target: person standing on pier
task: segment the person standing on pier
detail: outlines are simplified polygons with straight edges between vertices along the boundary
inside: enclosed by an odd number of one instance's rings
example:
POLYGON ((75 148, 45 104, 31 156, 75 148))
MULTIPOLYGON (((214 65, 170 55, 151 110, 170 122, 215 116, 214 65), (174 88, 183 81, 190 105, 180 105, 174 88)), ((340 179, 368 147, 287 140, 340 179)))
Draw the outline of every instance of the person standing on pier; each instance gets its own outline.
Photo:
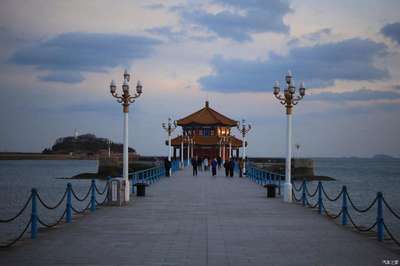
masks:
POLYGON ((229 175, 229 169, 230 165, 229 167, 229 162, 230 161, 226 160, 223 165, 225 170, 225 174, 227 178, 229 175))
POLYGON ((196 158, 192 158, 191 162, 193 170, 193 176, 197 176, 198 172, 198 170, 197 172, 198 168, 197 170, 198 166, 197 162, 198 164, 197 156, 196 158))
POLYGON ((164 165, 165 169, 166 177, 170 177, 170 175, 171 163, 168 159, 167 157, 164 161, 164 165))
POLYGON ((216 158, 214 158, 211 163, 212 172, 212 176, 216 176, 217 168, 218 163, 216 158))
POLYGON ((233 158, 232 157, 229 161, 229 169, 230 177, 233 178, 234 174, 235 162, 233 158))
POLYGON ((200 171, 202 171, 202 167, 203 161, 201 157, 198 157, 197 162, 197 166, 200 171))
POLYGON ((209 162, 207 157, 205 157, 203 163, 204 167, 204 171, 208 171, 209 169, 209 162))
POLYGON ((218 169, 221 169, 222 161, 221 157, 219 155, 217 158, 218 169))

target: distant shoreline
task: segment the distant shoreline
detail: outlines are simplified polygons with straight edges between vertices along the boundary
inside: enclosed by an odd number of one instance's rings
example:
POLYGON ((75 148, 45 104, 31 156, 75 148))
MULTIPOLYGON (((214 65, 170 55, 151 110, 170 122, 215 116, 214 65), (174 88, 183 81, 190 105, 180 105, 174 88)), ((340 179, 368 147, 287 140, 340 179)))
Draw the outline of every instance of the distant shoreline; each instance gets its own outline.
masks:
POLYGON ((11 152, 7 153, 3 152, 4 153, 0 153, 0 160, 98 160, 98 156, 95 155, 91 156, 80 155, 58 154, 53 154, 31 153, 15 153, 11 152))

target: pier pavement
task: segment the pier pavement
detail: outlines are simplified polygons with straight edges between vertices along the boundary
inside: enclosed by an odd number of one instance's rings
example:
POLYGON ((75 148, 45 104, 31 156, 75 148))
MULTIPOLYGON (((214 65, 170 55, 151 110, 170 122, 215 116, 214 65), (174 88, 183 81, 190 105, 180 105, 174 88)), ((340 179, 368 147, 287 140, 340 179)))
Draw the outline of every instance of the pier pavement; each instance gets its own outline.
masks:
POLYGON ((75 218, 73 224, 63 224, 48 232, 39 233, 37 240, 26 239, 10 249, 0 251, 0 265, 139 265, 166 266, 181 265, 196 266, 213 265, 217 266, 268 265, 385 265, 382 260, 400 260, 400 255, 372 238, 359 234, 341 226, 309 209, 293 204, 283 203, 281 198, 267 199, 265 189, 244 178, 211 177, 209 173, 199 172, 199 176, 193 177, 189 169, 178 172, 172 178, 164 178, 147 189, 146 198, 136 198, 126 207, 104 207, 94 213, 75 218))

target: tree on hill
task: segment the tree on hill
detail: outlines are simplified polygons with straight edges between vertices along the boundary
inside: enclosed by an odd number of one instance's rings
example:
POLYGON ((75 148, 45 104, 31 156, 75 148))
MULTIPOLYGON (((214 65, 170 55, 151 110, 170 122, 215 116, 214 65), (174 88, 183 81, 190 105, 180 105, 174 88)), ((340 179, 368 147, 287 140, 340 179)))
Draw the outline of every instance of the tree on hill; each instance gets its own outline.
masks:
MULTIPOLYGON (((111 152, 116 153, 123 153, 123 144, 113 143, 106 138, 99 138, 92 134, 85 134, 76 137, 74 136, 63 137, 56 140, 54 145, 50 149, 46 149, 42 152, 47 154, 51 153, 62 154, 74 153, 85 154, 98 154, 102 151, 108 151, 109 142, 111 151, 111 152)), ((129 152, 135 152, 135 149, 128 147, 129 152)))

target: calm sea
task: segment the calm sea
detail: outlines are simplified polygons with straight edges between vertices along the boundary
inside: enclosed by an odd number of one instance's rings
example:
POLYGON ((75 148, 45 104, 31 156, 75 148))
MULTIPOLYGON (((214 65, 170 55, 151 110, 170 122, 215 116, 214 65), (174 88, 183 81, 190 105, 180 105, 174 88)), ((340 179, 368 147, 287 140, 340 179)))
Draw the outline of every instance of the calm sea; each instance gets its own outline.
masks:
MULTIPOLYGON (((50 205, 57 203, 65 191, 68 182, 72 183, 73 189, 77 192, 78 196, 83 197, 90 187, 90 180, 67 180, 62 178, 70 177, 83 172, 97 172, 97 161, 73 160, 35 160, 31 161, 27 160, 17 160, 15 161, 0 161, 0 219, 8 218, 13 216, 22 208, 29 196, 32 188, 36 188, 44 201, 50 205)), ((14 238, 25 226, 30 217, 30 207, 21 216, 11 223, 5 224, 0 224, 0 241, 14 238)), ((65 208, 60 207, 53 211, 49 211, 38 204, 38 211, 41 218, 47 223, 51 223, 61 216, 65 208)), ((87 205, 87 200, 85 206, 81 203, 76 201, 72 203, 80 210, 87 205)), ((104 186, 104 182, 98 181, 100 190, 104 186)))
MULTIPOLYGON (((59 179, 85 172, 97 172, 97 161, 70 161, 0 161, 0 219, 13 216, 24 204, 30 193, 31 188, 35 187, 46 202, 53 204, 59 200, 66 188, 67 183, 71 182, 74 188, 82 197, 90 186, 90 180, 71 180, 59 179)), ((396 211, 400 214, 400 159, 392 160, 352 159, 322 159, 314 159, 316 174, 334 177, 337 181, 323 182, 327 192, 331 197, 335 197, 343 185, 347 186, 350 195, 356 205, 361 208, 366 207, 375 197, 378 191, 383 192, 385 198, 396 211)), ((13 238, 25 225, 29 219, 30 209, 14 222, 9 224, 0 224, 0 240, 13 238)), ((357 224, 368 226, 376 220, 376 208, 372 208, 368 213, 360 215, 350 209, 350 213, 357 224)), ((51 223, 63 213, 63 207, 53 212, 40 207, 39 211, 40 215, 46 222, 51 223)), ((385 221, 392 229, 400 239, 400 221, 396 219, 385 210, 385 221)), ((333 203, 325 202, 327 208, 334 213, 338 213, 340 206, 340 201, 333 203)), ((308 187, 311 192, 316 188, 317 182, 311 182, 308 187)), ((82 204, 74 202, 75 207, 83 208, 82 204)), ((100 189, 104 186, 104 182, 98 180, 100 189)))

